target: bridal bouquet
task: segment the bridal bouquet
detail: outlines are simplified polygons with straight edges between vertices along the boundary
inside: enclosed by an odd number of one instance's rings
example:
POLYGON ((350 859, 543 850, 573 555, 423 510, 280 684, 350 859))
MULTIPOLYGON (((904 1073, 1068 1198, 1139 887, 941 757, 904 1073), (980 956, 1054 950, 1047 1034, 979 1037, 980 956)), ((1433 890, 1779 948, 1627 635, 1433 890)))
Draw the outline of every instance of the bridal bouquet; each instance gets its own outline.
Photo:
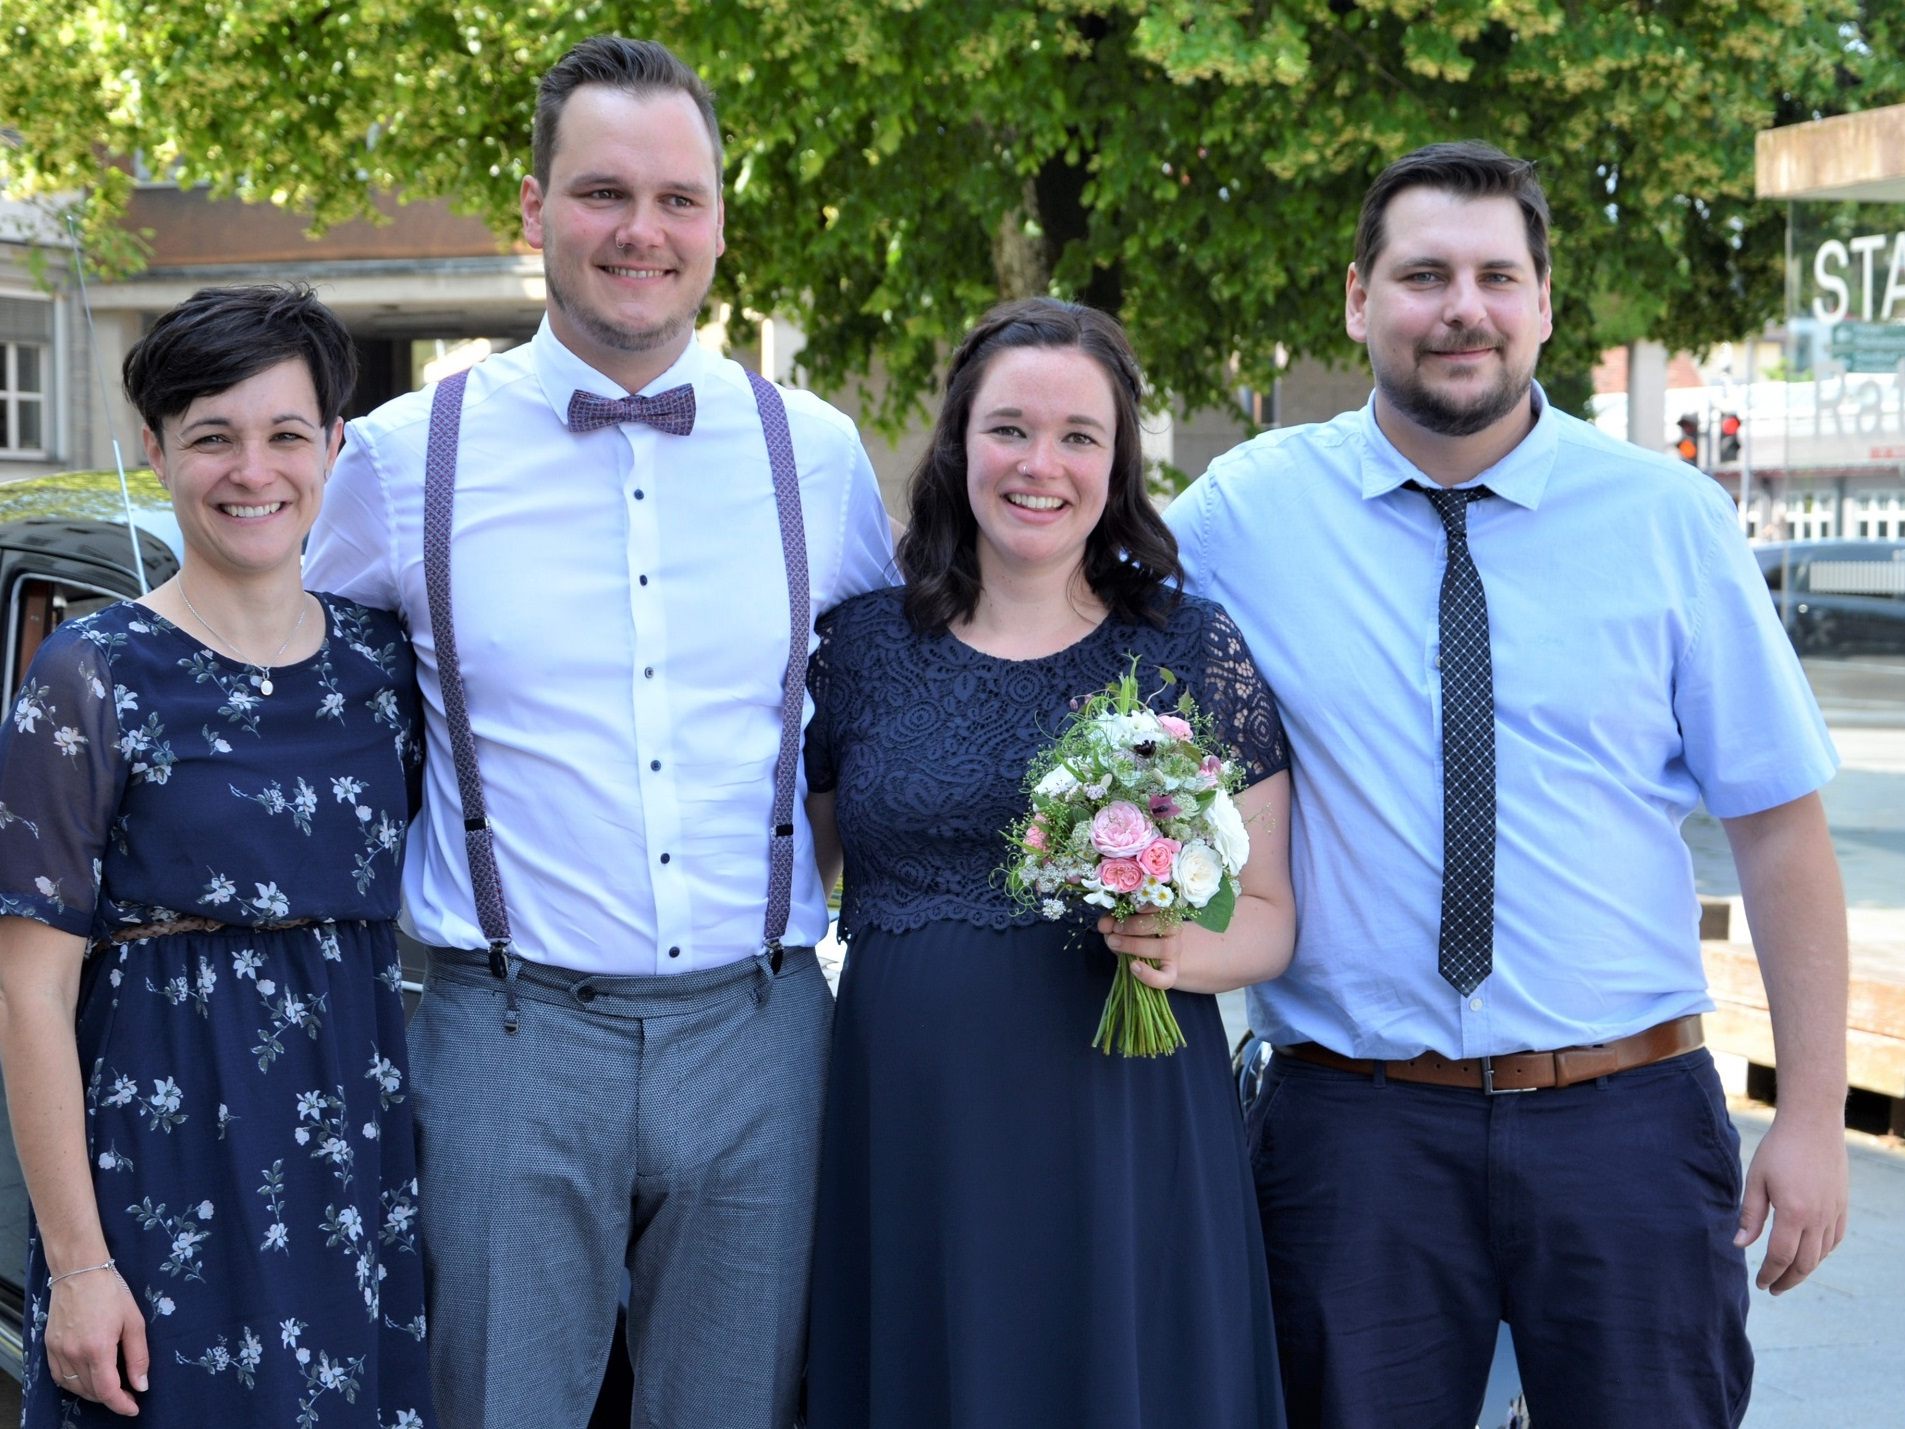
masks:
MULTIPOLYGON (((1016 902, 1056 921, 1078 903, 1102 909, 1119 919, 1151 911, 1167 929, 1187 921, 1221 932, 1232 917, 1249 845, 1247 829, 1231 795, 1243 784, 1243 770, 1225 751, 1187 693, 1180 695, 1172 713, 1154 713, 1139 691, 1135 656, 1127 673, 1074 711, 1053 744, 1034 758, 1024 779, 1031 807, 1005 834, 1014 851, 1005 871, 1007 889, 1016 902)), ((1165 993, 1133 978, 1127 957, 1120 957, 1093 1047, 1130 1056, 1168 1055, 1185 1043, 1165 993)), ((1161 671, 1166 688, 1177 683, 1170 671, 1161 671)))

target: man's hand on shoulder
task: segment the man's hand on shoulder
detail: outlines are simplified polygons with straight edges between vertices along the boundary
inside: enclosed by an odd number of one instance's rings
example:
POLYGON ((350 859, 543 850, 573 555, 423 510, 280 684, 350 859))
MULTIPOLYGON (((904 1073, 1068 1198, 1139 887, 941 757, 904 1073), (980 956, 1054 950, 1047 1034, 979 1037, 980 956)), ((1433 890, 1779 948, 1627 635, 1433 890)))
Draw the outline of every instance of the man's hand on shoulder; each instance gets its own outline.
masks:
POLYGON ((1735 1244, 1743 1248, 1758 1240, 1771 1215, 1771 1228, 1756 1285, 1777 1295, 1798 1286, 1844 1239, 1848 1213, 1848 1162, 1841 1116, 1792 1111, 1778 1112, 1751 1161, 1735 1244))

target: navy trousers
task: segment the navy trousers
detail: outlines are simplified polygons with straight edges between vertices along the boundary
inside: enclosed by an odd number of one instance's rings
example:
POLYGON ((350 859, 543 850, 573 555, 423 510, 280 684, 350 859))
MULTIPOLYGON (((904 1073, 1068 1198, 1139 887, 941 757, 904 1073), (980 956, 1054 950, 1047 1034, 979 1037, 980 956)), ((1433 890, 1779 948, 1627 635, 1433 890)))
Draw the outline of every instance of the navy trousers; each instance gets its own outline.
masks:
POLYGON ((1501 1320, 1510 1325, 1533 1423, 1541 1429, 1737 1428, 1746 1410, 1753 1362, 1745 1331, 1748 1291, 1744 1253, 1732 1247, 1743 1184, 1738 1142, 1710 1056, 1704 1050, 1574 1087, 1501 1096, 1373 1078, 1277 1056, 1247 1117, 1291 1429, 1474 1429, 1501 1320))

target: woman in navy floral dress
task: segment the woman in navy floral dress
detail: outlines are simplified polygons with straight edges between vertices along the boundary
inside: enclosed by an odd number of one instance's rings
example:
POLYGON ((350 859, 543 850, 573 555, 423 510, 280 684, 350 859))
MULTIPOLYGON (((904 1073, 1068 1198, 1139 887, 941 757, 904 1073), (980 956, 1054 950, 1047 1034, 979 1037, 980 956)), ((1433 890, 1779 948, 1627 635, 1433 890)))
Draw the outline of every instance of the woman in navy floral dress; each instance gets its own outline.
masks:
POLYGON ((1171 593, 1176 547, 1145 495, 1137 423, 1142 382, 1121 330, 1104 314, 1042 298, 995 309, 955 353, 939 422, 910 490, 913 520, 898 549, 908 588, 868 593, 823 616, 809 679, 816 711, 808 733, 809 807, 825 873, 844 845, 842 932, 849 944, 834 1025, 812 1297, 808 1410, 812 1429, 1181 1429, 1274 1429, 1283 1423, 1270 1297, 1255 1198, 1216 992, 1277 975, 1289 961, 1294 929, 1287 846, 1288 776, 1276 706, 1222 608, 1171 593), (1128 671, 1135 656, 1141 689, 1190 692, 1250 773, 1238 802, 1253 844, 1229 931, 1162 930, 1148 913, 1121 923, 1047 922, 1011 903, 997 873, 1009 854, 1002 833, 1025 809, 1024 772, 1079 701, 1128 671), (1091 1045, 1118 954, 1134 956, 1133 975, 1170 993, 1188 1044, 1169 1058, 1105 1057, 1091 1045))
POLYGON ((414 1160, 394 919, 420 743, 410 650, 393 616, 302 590, 298 557, 342 435, 339 412, 355 377, 348 334, 305 288, 206 289, 161 319, 126 359, 126 391, 146 422, 146 453, 171 493, 187 549, 180 575, 146 596, 61 625, 42 644, 0 735, 0 1038, 16 1140, 35 1214, 28 1266, 25 1425, 97 1425, 136 1411, 145 1425, 243 1424, 416 1429, 435 1424, 428 1393, 414 1160))

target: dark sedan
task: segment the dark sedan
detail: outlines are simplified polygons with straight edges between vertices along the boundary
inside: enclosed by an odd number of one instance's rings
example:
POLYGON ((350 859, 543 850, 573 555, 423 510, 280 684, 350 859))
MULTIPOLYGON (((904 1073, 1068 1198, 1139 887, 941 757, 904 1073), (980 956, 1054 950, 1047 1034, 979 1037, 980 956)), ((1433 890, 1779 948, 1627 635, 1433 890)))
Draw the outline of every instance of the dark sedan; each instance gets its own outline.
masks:
POLYGON ((1785 629, 1799 653, 1806 656, 1905 655, 1905 539, 1820 539, 1764 543, 1754 550, 1785 629))

